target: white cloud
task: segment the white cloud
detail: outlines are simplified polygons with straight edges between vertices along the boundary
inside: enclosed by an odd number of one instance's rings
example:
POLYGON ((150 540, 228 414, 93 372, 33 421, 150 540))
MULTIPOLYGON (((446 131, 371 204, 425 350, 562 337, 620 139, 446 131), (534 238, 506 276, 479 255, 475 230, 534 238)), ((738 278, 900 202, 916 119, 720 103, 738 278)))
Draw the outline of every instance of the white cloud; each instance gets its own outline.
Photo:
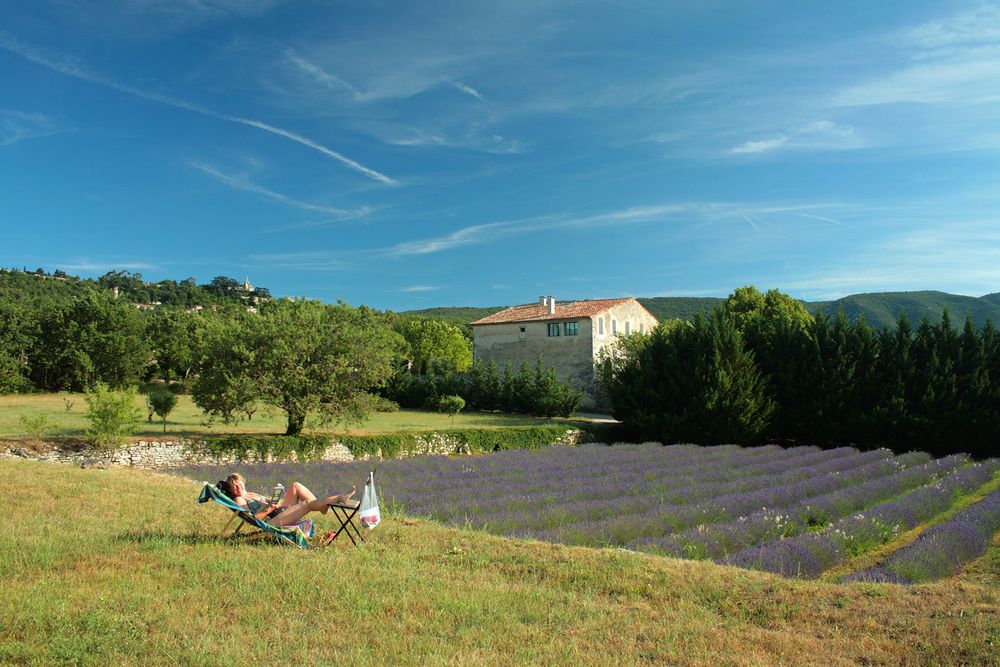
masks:
POLYGON ((760 215, 791 214, 800 215, 802 211, 824 211, 837 207, 827 204, 747 205, 736 203, 710 202, 638 206, 602 213, 580 216, 554 214, 468 226, 439 237, 402 242, 375 252, 396 257, 436 253, 454 248, 485 243, 501 237, 556 230, 614 227, 670 221, 709 222, 730 219, 748 223, 755 230, 760 231, 759 221, 768 224, 760 215))
POLYGON ((159 266, 142 261, 130 260, 117 261, 113 260, 82 258, 75 258, 67 261, 58 261, 46 262, 46 264, 62 270, 91 272, 105 272, 115 270, 159 270, 159 266))
POLYGON ((336 91, 348 93, 351 97, 358 98, 361 94, 359 90, 351 84, 342 78, 325 70, 318 65, 303 58, 290 49, 285 54, 287 59, 300 70, 326 87, 336 91))
POLYGON ((747 141, 729 150, 734 154, 757 154, 779 150, 831 150, 860 148, 866 145, 853 127, 832 122, 828 120, 819 120, 789 129, 782 133, 770 138, 747 141))
POLYGON ((844 106, 889 104, 906 102, 931 104, 938 103, 954 103, 966 105, 972 103, 992 103, 1000 101, 1000 49, 988 54, 970 54, 945 61, 922 63, 906 67, 875 80, 845 89, 834 97, 833 104, 844 106))
POLYGON ((236 19, 263 15, 287 0, 126 0, 98 3, 69 1, 47 3, 69 23, 75 27, 84 27, 91 33, 123 39, 144 40, 159 38, 172 34, 199 29, 208 25, 220 23, 229 23, 236 19))
POLYGON ((450 81, 449 83, 455 88, 480 101, 485 102, 486 100, 479 91, 468 85, 458 81, 450 81))
POLYGON ((788 141, 787 137, 781 136, 767 139, 748 141, 731 149, 731 153, 744 154, 755 154, 770 151, 785 145, 788 141))
POLYGON ((943 47, 980 45, 1000 42, 1000 8, 994 5, 983 5, 972 10, 956 14, 946 18, 929 21, 910 29, 901 32, 898 39, 903 45, 926 49, 938 49, 943 47))
POLYGON ((4 109, 0 109, 0 146, 12 145, 20 141, 54 135, 59 132, 57 125, 51 118, 39 113, 27 113, 4 109))
POLYGON ((327 214, 342 220, 357 218, 369 214, 372 209, 365 207, 352 211, 308 202, 292 198, 254 183, 241 177, 225 174, 213 166, 197 161, 190 161, 190 166, 234 188, 262 195, 266 197, 287 205, 304 210, 327 214))
POLYGON ((259 120, 225 114, 192 102, 120 83, 104 75, 91 71, 72 58, 61 54, 57 55, 40 51, 24 44, 8 33, 0 31, 0 47, 25 58, 30 61, 65 75, 108 87, 130 95, 182 109, 217 119, 256 128, 285 138, 310 148, 333 159, 374 180, 391 185, 397 183, 393 179, 346 156, 306 137, 259 120))
POLYGON ((894 233, 847 259, 839 258, 828 267, 780 281, 784 287, 810 298, 833 299, 860 292, 928 289, 977 296, 996 290, 1000 282, 1000 228, 993 220, 942 224, 894 233))
POLYGON ((316 271, 338 271, 352 269, 352 264, 341 259, 330 252, 324 251, 306 251, 306 252, 259 254, 254 254, 247 257, 255 267, 265 266, 270 268, 316 271))
POLYGON ((890 71, 863 83, 847 87, 833 97, 834 104, 845 106, 890 104, 907 102, 928 104, 951 103, 966 105, 973 103, 992 103, 1000 101, 1000 7, 984 5, 978 8, 927 22, 895 33, 887 41, 896 48, 896 53, 882 54, 885 59, 895 58, 898 64, 890 71))
POLYGON ((435 291, 441 289, 441 287, 434 286, 420 285, 411 286, 399 289, 398 291, 405 293, 419 293, 424 292, 435 291))

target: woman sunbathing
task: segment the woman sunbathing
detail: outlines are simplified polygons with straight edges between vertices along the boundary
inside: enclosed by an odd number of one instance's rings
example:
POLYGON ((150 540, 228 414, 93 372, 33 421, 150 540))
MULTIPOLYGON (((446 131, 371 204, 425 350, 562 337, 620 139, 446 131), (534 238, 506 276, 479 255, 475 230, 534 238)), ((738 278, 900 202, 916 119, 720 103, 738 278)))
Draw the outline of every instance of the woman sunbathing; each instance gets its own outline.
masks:
POLYGON ((274 504, 262 495, 246 491, 245 479, 238 473, 233 473, 217 484, 218 488, 235 502, 245 508, 259 518, 274 526, 284 526, 294 524, 309 512, 316 511, 326 514, 331 504, 346 502, 357 491, 355 486, 349 494, 340 494, 319 499, 306 487, 297 481, 289 488, 281 505, 274 504))

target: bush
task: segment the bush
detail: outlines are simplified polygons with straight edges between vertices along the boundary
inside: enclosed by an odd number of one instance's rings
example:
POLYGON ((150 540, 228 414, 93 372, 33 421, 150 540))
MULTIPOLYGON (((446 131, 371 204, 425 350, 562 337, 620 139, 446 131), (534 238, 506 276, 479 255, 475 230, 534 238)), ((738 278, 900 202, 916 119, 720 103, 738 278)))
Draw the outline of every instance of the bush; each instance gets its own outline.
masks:
POLYGON ((397 402, 381 396, 373 395, 372 398, 372 407, 376 412, 385 413, 391 413, 398 412, 400 408, 399 404, 397 402))
POLYGON ((93 444, 99 448, 107 448, 119 445, 123 436, 134 433, 141 421, 141 410, 134 404, 138 394, 134 387, 118 391, 110 390, 106 384, 99 382, 86 394, 87 408, 86 416, 90 423, 87 433, 93 444))
MULTIPOLYGON (((240 460, 317 460, 334 441, 343 445, 356 457, 396 458, 418 450, 422 439, 432 436, 432 431, 422 434, 402 433, 355 436, 350 435, 326 436, 304 436, 236 435, 210 439, 201 444, 192 446, 196 454, 218 457, 234 457, 240 460)), ((567 430, 565 426, 537 426, 499 429, 440 431, 439 435, 455 439, 458 449, 473 453, 480 453, 511 449, 534 449, 551 444, 564 438, 567 430)))
POLYGON ((438 409, 443 412, 451 416, 453 423, 455 414, 456 415, 465 407, 466 403, 462 397, 457 395, 450 395, 446 396, 442 396, 438 402, 438 409))
POLYGON ((294 458, 299 461, 319 459, 332 442, 328 436, 318 436, 298 435, 294 436, 244 435, 235 435, 210 439, 196 448, 198 452, 217 457, 233 456, 241 460, 253 460, 264 461, 269 459, 286 460, 294 458))
POLYGON ((39 438, 52 429, 53 425, 46 414, 32 416, 27 414, 20 414, 19 420, 25 433, 35 438, 39 438))
POLYGON ((176 394, 169 390, 165 389, 161 389, 150 394, 147 400, 150 409, 162 418, 163 422, 163 429, 166 433, 167 416, 175 407, 178 400, 176 394))

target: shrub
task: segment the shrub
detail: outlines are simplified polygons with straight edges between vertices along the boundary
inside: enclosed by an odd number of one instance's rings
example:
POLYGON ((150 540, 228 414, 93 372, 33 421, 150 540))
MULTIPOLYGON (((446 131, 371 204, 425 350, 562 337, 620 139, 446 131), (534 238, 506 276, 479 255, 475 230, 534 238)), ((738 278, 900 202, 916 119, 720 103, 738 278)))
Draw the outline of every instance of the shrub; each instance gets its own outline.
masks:
POLYGON ((167 415, 174 409, 178 402, 177 395, 172 391, 165 389, 160 389, 150 394, 147 400, 151 410, 161 417, 163 421, 163 429, 166 433, 167 415))
MULTIPOLYGON (((234 457, 240 460, 317 460, 334 441, 343 445, 356 457, 387 458, 398 458, 419 449, 424 438, 432 437, 433 432, 420 434, 400 433, 354 436, 350 435, 326 436, 305 436, 236 435, 210 439, 191 448, 198 454, 216 457, 234 457)), ((563 426, 537 426, 502 429, 467 430, 449 430, 438 433, 457 442, 456 449, 476 453, 513 449, 537 449, 565 438, 567 429, 563 426)))
POLYGON ((391 413, 398 412, 400 408, 399 404, 397 402, 382 396, 374 395, 372 397, 372 407, 376 412, 385 413, 391 413))
POLYGON ((20 414, 19 420, 25 433, 35 438, 39 438, 51 429, 53 425, 46 414, 36 415, 20 414))
POLYGON ((118 391, 109 389, 106 384, 99 382, 85 395, 88 406, 86 417, 91 423, 86 433, 96 447, 101 448, 117 446, 123 437, 132 433, 137 429, 141 419, 141 410, 134 404, 138 394, 134 387, 118 391))
POLYGON ((453 424, 454 422, 454 417, 465 407, 466 403, 462 397, 457 395, 450 395, 446 396, 442 396, 438 402, 438 409, 443 412, 450 415, 453 424))
POLYGON ((233 456, 241 460, 255 460, 264 461, 268 459, 287 460, 294 458, 298 460, 310 460, 319 459, 331 442, 330 437, 302 435, 291 436, 247 435, 236 435, 210 439, 197 447, 198 453, 205 453, 216 457, 233 456))

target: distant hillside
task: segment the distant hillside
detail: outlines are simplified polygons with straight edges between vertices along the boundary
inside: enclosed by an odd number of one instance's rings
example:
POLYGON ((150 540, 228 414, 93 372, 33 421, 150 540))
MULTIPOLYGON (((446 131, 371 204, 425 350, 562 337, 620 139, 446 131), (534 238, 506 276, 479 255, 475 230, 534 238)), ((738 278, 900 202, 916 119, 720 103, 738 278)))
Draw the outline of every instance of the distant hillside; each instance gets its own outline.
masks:
POLYGON ((507 306, 497 306, 495 307, 439 307, 408 311, 404 311, 398 314, 413 316, 467 323, 474 321, 491 314, 507 308, 507 306))
MULTIPOLYGON (((981 328, 989 318, 1000 327, 1000 292, 977 298, 934 291, 872 293, 852 295, 834 301, 802 302, 812 315, 820 311, 832 317, 841 309, 853 323, 863 316, 870 326, 876 329, 895 326, 898 315, 903 311, 914 326, 925 317, 932 322, 938 322, 946 307, 956 327, 963 327, 967 312, 971 313, 976 326, 981 328)), ((661 321, 672 319, 692 320, 699 311, 708 312, 723 302, 724 298, 700 297, 639 297, 639 302, 661 321)), ((503 309, 503 305, 491 308, 459 307, 432 308, 400 313, 454 321, 465 324, 503 309)))
POLYGON ((672 319, 692 320, 700 312, 709 312, 726 300, 722 298, 712 297, 641 297, 636 299, 660 321, 672 319))
POLYGON ((841 308, 851 321, 857 321, 862 315, 872 328, 892 327, 902 311, 914 326, 925 317, 932 322, 938 322, 946 307, 957 328, 963 326, 966 316, 971 313, 976 326, 981 328, 989 317, 995 324, 1000 325, 1000 294, 993 294, 978 298, 935 291, 914 291, 858 294, 827 302, 806 302, 805 306, 813 314, 820 311, 833 317, 841 308))
MULTIPOLYGON (((981 299, 985 300, 997 305, 1000 305, 1000 292, 996 292, 982 296, 981 299)), ((1000 325, 1000 323, 996 324, 1000 325)))
POLYGON ((194 278, 188 278, 180 282, 165 280, 154 283, 143 281, 141 274, 124 271, 111 271, 96 279, 80 278, 58 270, 50 274, 39 267, 35 272, 15 269, 0 269, 0 299, 28 302, 42 301, 61 302, 67 301, 89 290, 104 292, 116 292, 120 300, 129 303, 188 308, 199 306, 254 303, 272 298, 267 288, 249 286, 249 290, 237 280, 223 276, 217 276, 207 285, 197 285, 194 278))

